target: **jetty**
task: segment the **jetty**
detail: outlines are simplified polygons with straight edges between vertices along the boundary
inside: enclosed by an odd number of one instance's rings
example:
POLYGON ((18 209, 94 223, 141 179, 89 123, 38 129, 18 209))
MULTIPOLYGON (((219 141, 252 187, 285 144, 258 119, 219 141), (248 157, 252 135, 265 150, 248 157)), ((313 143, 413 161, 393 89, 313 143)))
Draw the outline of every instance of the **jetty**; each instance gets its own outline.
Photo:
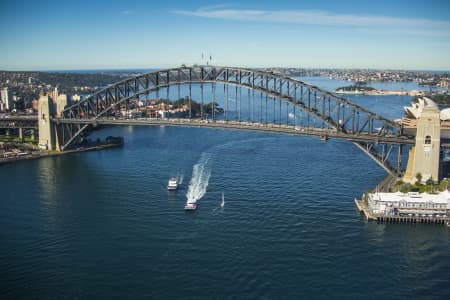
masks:
POLYGON ((429 216, 410 214, 412 215, 394 215, 376 214, 371 212, 369 208, 368 201, 368 195, 364 194, 361 200, 356 199, 354 200, 358 211, 364 215, 367 221, 373 221, 379 223, 393 223, 416 224, 428 224, 449 225, 450 219, 448 216, 442 216, 442 215, 438 217, 434 216, 433 217, 429 216))

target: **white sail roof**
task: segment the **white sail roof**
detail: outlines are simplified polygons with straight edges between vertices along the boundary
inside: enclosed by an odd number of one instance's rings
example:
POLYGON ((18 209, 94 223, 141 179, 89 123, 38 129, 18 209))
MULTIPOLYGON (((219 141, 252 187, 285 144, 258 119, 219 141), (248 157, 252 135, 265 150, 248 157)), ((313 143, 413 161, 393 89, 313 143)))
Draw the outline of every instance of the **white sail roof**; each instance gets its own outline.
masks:
POLYGON ((450 108, 447 108, 440 111, 440 118, 442 121, 449 120, 450 120, 450 108))
POLYGON ((418 99, 411 102, 411 106, 405 106, 404 109, 407 116, 407 117, 416 119, 420 118, 422 112, 426 107, 428 108, 432 108, 438 110, 439 110, 438 106, 432 99, 425 97, 421 98, 418 98, 418 99))

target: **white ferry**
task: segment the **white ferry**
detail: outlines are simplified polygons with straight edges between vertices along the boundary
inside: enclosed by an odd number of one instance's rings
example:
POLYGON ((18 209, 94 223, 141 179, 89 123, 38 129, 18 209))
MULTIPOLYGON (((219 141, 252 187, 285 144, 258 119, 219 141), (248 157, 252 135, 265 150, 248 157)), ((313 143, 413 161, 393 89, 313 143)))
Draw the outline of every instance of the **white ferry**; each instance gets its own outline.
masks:
POLYGON ((186 202, 184 209, 187 210, 196 210, 197 206, 195 202, 186 202))
POLYGON ((168 182, 167 189, 170 190, 176 190, 178 187, 177 179, 175 178, 170 178, 168 182))

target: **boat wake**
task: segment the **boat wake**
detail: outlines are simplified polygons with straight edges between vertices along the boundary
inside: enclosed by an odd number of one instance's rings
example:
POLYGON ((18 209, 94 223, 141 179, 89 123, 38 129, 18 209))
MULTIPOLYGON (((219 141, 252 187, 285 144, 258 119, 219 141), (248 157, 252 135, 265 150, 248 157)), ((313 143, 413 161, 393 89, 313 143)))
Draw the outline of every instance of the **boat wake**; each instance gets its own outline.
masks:
POLYGON ((224 213, 224 209, 220 207, 215 207, 217 208, 212 209, 212 215, 216 215, 224 213))
MULTIPOLYGON (((229 142, 224 144, 218 145, 202 153, 199 160, 193 167, 192 177, 191 178, 186 195, 187 199, 186 204, 194 204, 206 194, 206 192, 211 174, 212 166, 214 159, 218 154, 221 150, 241 144, 249 143, 252 144, 257 141, 259 142, 274 138, 254 138, 254 139, 234 141, 229 142)), ((223 208, 222 204, 219 208, 223 208)), ((180 182, 181 183, 183 179, 181 179, 180 182)))
POLYGON ((184 174, 179 175, 177 177, 177 181, 180 186, 183 182, 184 178, 184 174))
POLYGON ((195 203, 205 195, 211 173, 211 167, 210 163, 212 154, 207 152, 203 152, 201 156, 198 163, 194 165, 192 175, 186 196, 187 198, 187 203, 195 203))

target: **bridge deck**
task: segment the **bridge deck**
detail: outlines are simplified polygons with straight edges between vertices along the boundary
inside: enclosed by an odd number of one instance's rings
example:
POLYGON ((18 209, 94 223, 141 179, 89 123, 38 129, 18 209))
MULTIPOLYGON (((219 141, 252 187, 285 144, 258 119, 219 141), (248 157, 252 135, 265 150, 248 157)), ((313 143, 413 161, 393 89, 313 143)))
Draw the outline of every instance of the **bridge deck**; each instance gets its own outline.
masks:
POLYGON ((160 119, 151 118, 129 119, 105 118, 97 119, 54 119, 56 123, 76 124, 112 125, 172 126, 213 128, 241 130, 260 131, 266 132, 290 134, 306 136, 312 136, 342 139, 353 141, 387 143, 409 145, 414 144, 415 140, 404 136, 379 136, 363 132, 357 135, 349 134, 341 132, 331 129, 321 128, 303 127, 290 125, 278 124, 237 121, 213 120, 186 119, 182 118, 160 119))
POLYGON ((37 129, 38 127, 38 119, 37 115, 8 115, 0 117, 0 128, 28 128, 37 129))

